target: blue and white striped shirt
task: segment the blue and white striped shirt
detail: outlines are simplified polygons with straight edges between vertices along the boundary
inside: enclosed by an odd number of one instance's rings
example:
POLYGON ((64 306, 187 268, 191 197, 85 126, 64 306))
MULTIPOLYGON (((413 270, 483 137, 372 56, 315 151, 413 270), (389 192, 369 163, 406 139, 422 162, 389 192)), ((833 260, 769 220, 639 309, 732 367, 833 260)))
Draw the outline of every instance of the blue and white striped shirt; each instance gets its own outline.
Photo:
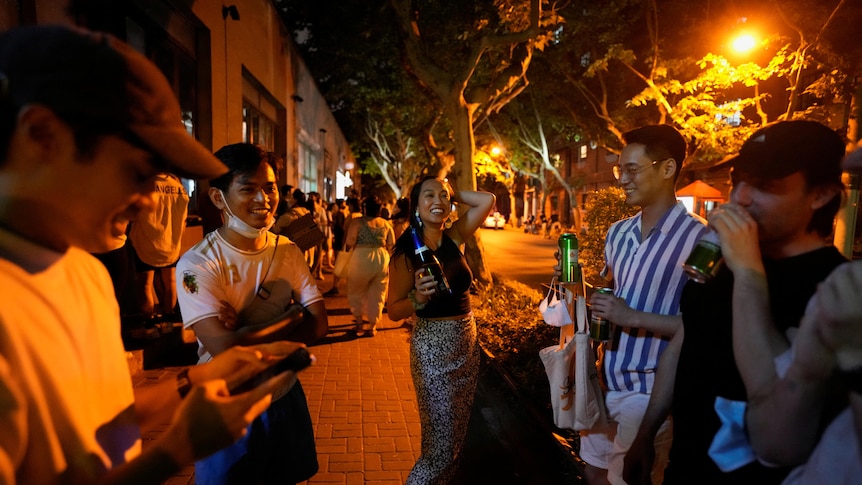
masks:
MULTIPOLYGON (((608 231, 605 248, 605 261, 613 273, 615 284, 614 295, 625 300, 632 309, 645 312, 668 315, 679 315, 680 296, 687 279, 682 270, 683 263, 699 239, 707 230, 701 218, 688 212, 682 203, 678 202, 662 217, 643 243, 641 243, 641 213, 613 224, 608 231)), ((650 393, 653 386, 658 359, 669 342, 669 337, 658 335, 644 329, 619 326, 614 326, 612 338, 606 347, 604 357, 604 369, 606 381, 610 390, 619 391, 623 390, 650 393)))

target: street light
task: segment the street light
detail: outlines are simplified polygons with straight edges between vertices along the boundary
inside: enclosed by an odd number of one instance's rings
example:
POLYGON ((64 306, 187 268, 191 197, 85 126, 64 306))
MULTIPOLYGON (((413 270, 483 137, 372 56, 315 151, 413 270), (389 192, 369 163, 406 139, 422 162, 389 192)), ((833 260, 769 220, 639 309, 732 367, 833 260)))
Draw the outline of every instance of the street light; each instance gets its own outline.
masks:
POLYGON ((741 54, 744 54, 750 51, 757 45, 757 41, 754 36, 748 33, 740 34, 740 35, 733 39, 731 45, 734 51, 741 54))

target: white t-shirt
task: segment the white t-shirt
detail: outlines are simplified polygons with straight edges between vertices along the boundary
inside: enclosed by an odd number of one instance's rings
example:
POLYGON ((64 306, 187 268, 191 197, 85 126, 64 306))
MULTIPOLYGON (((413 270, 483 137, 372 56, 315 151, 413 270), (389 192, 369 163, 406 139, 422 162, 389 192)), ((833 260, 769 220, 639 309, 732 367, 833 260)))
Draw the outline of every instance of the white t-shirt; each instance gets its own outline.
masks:
POLYGON ((184 187, 176 177, 168 174, 160 174, 156 180, 156 185, 154 194, 155 202, 153 210, 142 213, 137 220, 131 223, 130 236, 131 242, 139 258, 146 264, 156 267, 164 267, 174 264, 180 256, 182 238, 188 211, 189 197, 184 187))
MULTIPOLYGON (((263 249, 255 251, 240 250, 231 245, 214 230, 184 254, 177 265, 177 289, 178 299, 186 329, 208 317, 217 316, 221 301, 227 301, 239 314, 239 319, 247 324, 263 323, 283 314, 293 302, 306 307, 315 302, 322 300, 322 296, 299 248, 287 238, 268 233, 267 243, 263 249), (262 284, 269 293, 268 298, 254 297, 262 284), (278 246, 276 254, 276 239, 278 246)), ((199 363, 208 362, 212 357, 199 341, 199 363)))
POLYGON ((119 310, 108 273, 100 262, 82 250, 73 248, 61 255, 0 229, 0 390, 0 483, 51 484, 69 480, 85 483, 93 482, 108 469, 123 463, 138 455, 141 448, 140 433, 134 414, 134 395, 121 337, 119 310))

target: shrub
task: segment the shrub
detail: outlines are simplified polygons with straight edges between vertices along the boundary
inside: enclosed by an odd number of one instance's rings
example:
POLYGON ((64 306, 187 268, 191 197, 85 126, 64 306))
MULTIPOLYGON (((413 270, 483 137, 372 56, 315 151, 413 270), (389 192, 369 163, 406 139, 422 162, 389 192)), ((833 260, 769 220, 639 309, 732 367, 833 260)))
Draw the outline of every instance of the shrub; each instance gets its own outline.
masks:
MULTIPOLYGON (((486 352, 491 354, 496 366, 507 375, 509 383, 516 388, 514 394, 520 402, 529 407, 533 414, 543 421, 547 428, 555 430, 557 441, 569 451, 582 469, 583 465, 577 454, 580 445, 577 432, 557 429, 553 423, 549 384, 539 353, 540 349, 559 343, 559 328, 545 324, 538 310, 538 305, 543 295, 521 283, 504 279, 494 274, 494 285, 473 297, 473 309, 476 319, 479 343, 486 352)), ((583 483, 580 478, 572 483, 583 483)))
POLYGON ((605 237, 608 229, 613 223, 636 214, 640 210, 626 204, 624 191, 618 187, 610 187, 592 193, 585 205, 585 220, 588 225, 588 232, 579 238, 579 259, 583 266, 586 281, 591 284, 601 284, 599 274, 604 265, 604 253, 605 237))
POLYGON ((514 380, 522 397, 534 405, 537 410, 546 411, 549 419, 552 415, 550 409, 549 386, 546 375, 538 354, 539 350, 558 341, 559 329, 545 324, 538 310, 538 305, 543 295, 519 282, 503 279, 494 274, 494 284, 473 298, 473 309, 477 324, 478 337, 481 345, 514 380))

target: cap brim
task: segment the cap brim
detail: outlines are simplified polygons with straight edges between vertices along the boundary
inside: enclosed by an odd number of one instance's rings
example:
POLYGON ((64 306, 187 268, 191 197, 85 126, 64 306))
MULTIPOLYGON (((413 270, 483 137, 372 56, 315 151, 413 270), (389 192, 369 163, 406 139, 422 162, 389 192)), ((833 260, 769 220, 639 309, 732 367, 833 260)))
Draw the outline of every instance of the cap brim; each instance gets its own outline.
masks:
POLYGON ((213 179, 228 172, 228 168, 207 149, 188 134, 179 126, 175 129, 162 126, 138 126, 129 127, 150 149, 167 163, 167 171, 182 177, 192 179, 213 179))
POLYGON ((732 167, 735 162, 739 156, 739 154, 733 154, 726 157, 715 164, 708 168, 708 171, 716 171, 732 167))

